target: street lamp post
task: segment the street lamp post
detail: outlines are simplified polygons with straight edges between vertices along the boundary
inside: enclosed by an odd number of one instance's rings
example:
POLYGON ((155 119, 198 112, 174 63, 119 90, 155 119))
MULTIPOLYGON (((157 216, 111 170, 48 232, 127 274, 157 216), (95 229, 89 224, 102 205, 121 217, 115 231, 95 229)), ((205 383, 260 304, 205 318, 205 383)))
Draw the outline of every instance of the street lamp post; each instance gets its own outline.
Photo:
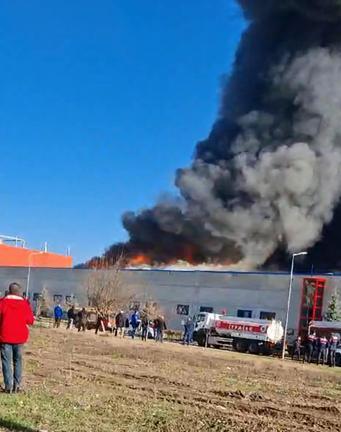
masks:
POLYGON ((29 286, 30 282, 31 268, 31 257, 35 255, 39 255, 43 253, 42 251, 40 252, 34 252, 29 254, 28 259, 28 272, 27 276, 26 293, 26 297, 28 300, 29 286))
POLYGON ((287 303, 286 316, 284 334, 283 338, 282 355, 282 359, 284 359, 285 355, 286 342, 287 338, 288 322, 289 317, 290 305, 292 289, 294 270, 294 265, 295 257, 305 255, 307 255, 307 252, 298 252, 300 253, 296 253, 292 254, 291 270, 290 275, 290 279, 289 286, 287 303))

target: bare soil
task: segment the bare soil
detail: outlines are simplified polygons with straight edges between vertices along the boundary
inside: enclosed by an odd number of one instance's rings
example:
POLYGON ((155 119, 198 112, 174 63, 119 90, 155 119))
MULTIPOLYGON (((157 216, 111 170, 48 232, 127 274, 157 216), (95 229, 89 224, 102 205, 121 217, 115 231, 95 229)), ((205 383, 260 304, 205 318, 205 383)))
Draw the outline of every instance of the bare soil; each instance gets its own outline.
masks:
MULTIPOLYGON (((45 395, 53 400, 65 399, 68 403, 63 412, 73 411, 65 420, 59 422, 57 414, 53 424, 44 416, 28 418, 35 427, 53 431, 110 431, 197 431, 305 431, 341 431, 341 369, 310 365, 285 360, 242 354, 220 350, 184 346, 173 343, 158 344, 154 342, 116 338, 111 335, 94 335, 92 331, 81 335, 74 331, 34 328, 30 343, 26 349, 26 379, 27 395, 45 395)), ((11 429, 31 432, 34 429, 11 429)))

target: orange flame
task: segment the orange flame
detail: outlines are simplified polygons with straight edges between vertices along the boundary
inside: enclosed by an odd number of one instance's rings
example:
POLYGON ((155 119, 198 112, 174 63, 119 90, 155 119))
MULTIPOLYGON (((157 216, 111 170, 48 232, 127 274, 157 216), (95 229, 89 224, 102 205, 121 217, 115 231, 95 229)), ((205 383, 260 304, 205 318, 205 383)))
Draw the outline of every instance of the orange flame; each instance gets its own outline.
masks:
POLYGON ((128 260, 128 264, 133 266, 144 265, 151 265, 152 262, 150 257, 147 255, 141 253, 134 256, 128 260))
MULTIPOLYGON (((174 252, 174 256, 165 258, 161 256, 159 257, 155 257, 155 251, 150 254, 141 252, 137 252, 134 254, 129 253, 125 256, 123 256, 123 260, 124 266, 138 267, 141 266, 156 266, 184 264, 195 265, 203 264, 204 260, 196 246, 192 244, 184 244, 174 252)), ((101 256, 103 257, 95 257, 88 262, 87 264, 89 268, 105 269, 113 265, 115 261, 113 257, 101 256)))

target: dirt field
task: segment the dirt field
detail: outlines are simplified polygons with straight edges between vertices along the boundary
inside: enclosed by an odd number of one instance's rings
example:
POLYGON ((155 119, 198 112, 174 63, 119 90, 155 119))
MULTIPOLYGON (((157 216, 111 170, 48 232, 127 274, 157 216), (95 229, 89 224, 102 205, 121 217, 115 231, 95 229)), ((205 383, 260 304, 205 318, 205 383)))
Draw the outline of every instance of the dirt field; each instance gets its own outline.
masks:
POLYGON ((328 367, 298 364, 294 362, 194 347, 185 347, 170 343, 159 345, 152 341, 145 342, 118 339, 111 336, 96 336, 92 333, 80 334, 59 330, 34 328, 32 332, 31 342, 26 349, 26 394, 13 396, 0 394, 0 430, 13 430, 27 432, 43 430, 51 432, 72 431, 96 431, 100 432, 125 431, 288 431, 341 431, 341 367, 331 371, 328 367))

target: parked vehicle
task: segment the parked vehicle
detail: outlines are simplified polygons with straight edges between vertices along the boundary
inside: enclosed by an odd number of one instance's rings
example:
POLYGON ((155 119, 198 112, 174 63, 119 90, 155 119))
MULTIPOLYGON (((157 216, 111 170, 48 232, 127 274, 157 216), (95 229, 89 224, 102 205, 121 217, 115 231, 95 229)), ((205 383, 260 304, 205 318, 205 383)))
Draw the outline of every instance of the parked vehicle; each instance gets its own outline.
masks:
POLYGON ((341 333, 341 321, 311 321, 309 324, 308 330, 308 334, 316 333, 318 337, 324 336, 328 339, 330 338, 332 334, 336 334, 340 341, 341 333))
POLYGON ((308 335, 313 334, 315 331, 317 337, 325 337, 329 340, 331 336, 337 336, 339 341, 338 347, 336 351, 336 365, 341 366, 341 321, 310 321, 308 329, 308 335))
MULTIPOLYGON (((87 321, 86 326, 87 330, 92 330, 96 328, 97 322, 98 314, 96 309, 92 307, 86 307, 87 317, 87 321)), ((105 331, 112 331, 112 330, 114 326, 114 315, 111 315, 108 320, 107 318, 103 319, 103 323, 105 331)), ((76 313, 77 314, 80 309, 78 310, 77 308, 76 313)), ((102 331, 102 329, 99 330, 102 331)))
POLYGON ((203 312, 196 315, 194 319, 195 321, 195 330, 192 338, 201 346, 223 347, 232 346, 233 349, 239 352, 248 352, 254 354, 264 354, 268 355, 275 351, 277 345, 281 343, 283 336, 284 330, 281 322, 273 320, 272 321, 266 320, 235 317, 203 312))
POLYGON ((341 345, 340 343, 336 351, 336 357, 335 359, 336 365, 341 367, 341 345))

